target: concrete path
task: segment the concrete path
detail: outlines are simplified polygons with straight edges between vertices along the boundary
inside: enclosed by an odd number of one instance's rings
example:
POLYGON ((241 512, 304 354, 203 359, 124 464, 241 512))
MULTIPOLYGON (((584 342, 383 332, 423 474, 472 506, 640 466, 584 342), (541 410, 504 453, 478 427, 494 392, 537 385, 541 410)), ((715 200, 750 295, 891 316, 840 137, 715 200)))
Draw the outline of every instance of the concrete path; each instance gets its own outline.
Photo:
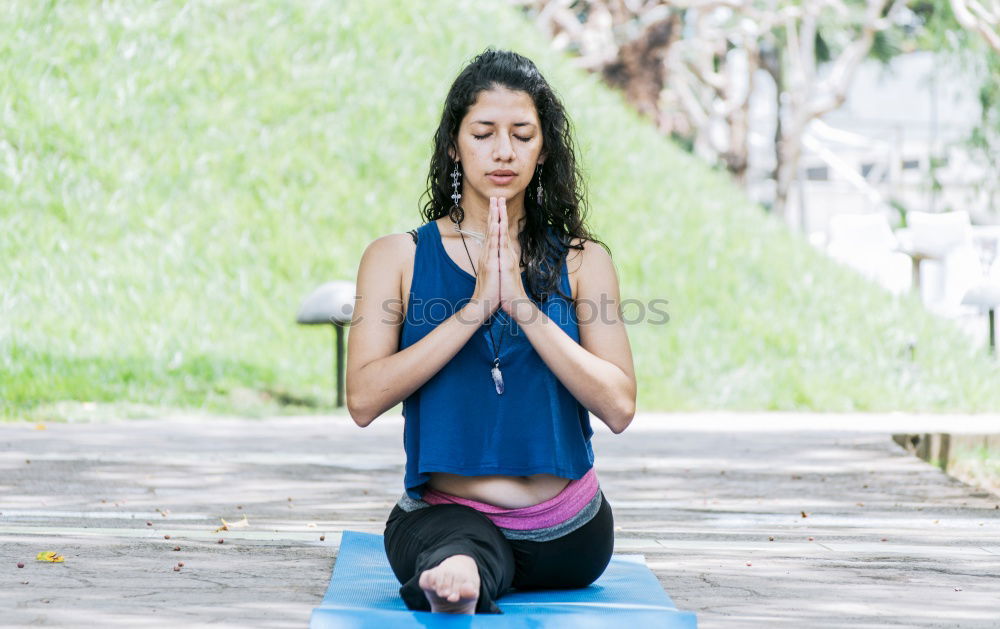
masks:
MULTIPOLYGON (((402 418, 386 415, 364 430, 337 415, 259 420, 190 417, 103 423, 0 426, 0 625, 304 627, 328 585, 341 531, 351 529, 382 534, 384 519, 402 489, 402 418), (250 526, 215 533, 221 518, 237 523, 245 513, 250 526), (41 563, 34 556, 45 549, 64 554, 64 563, 41 563)), ((642 553, 678 607, 697 612, 700 627, 1000 627, 1000 497, 962 484, 905 452, 889 439, 892 432, 948 431, 981 433, 1000 430, 1000 416, 776 414, 642 414, 619 436, 594 419, 598 476, 617 520, 616 553, 642 553)))

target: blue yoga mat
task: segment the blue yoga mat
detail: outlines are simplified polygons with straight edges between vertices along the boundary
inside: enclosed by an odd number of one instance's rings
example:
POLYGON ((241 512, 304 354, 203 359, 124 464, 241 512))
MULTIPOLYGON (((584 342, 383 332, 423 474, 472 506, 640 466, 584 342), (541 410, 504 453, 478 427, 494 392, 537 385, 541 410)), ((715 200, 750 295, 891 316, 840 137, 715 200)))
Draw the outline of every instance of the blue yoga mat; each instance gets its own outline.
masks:
POLYGON ((571 590, 510 591, 496 601, 504 614, 459 615, 408 610, 399 595, 399 585, 388 563, 381 535, 347 530, 343 534, 330 585, 320 606, 313 610, 310 629, 340 629, 416 627, 474 627, 600 629, 612 628, 635 629, 653 627, 668 629, 693 629, 698 626, 694 612, 678 610, 648 567, 642 555, 614 555, 602 576, 589 587, 571 590))

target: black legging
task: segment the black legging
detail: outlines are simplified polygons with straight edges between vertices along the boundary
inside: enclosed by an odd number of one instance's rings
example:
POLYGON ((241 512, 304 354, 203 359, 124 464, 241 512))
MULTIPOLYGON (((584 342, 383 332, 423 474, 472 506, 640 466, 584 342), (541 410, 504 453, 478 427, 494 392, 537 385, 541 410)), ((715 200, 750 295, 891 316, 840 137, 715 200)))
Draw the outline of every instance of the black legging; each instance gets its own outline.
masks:
POLYGON ((422 572, 436 566, 447 557, 457 554, 471 555, 478 565, 481 584, 475 612, 503 614, 495 601, 512 587, 519 590, 577 588, 586 587, 603 573, 611 559, 614 544, 612 508, 601 492, 602 504, 595 516, 580 528, 558 538, 543 542, 507 539, 490 519, 472 507, 456 504, 438 504, 408 512, 395 505, 387 518, 384 536, 385 549, 392 569, 401 586, 399 592, 407 607, 412 610, 430 611, 430 605, 418 582, 422 572))

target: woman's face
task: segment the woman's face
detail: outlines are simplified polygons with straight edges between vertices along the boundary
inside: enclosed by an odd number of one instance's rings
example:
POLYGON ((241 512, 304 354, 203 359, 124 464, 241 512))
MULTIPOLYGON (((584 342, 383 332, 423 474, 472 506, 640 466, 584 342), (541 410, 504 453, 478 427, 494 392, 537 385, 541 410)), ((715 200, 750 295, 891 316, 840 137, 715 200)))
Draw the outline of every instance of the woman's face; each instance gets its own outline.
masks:
MULTIPOLYGON (((469 109, 460 124, 457 137, 458 157, 463 173, 463 200, 468 200, 470 195, 476 195, 482 205, 488 206, 490 197, 503 197, 508 200, 523 193, 531 181, 540 158, 544 161, 542 134, 536 108, 529 94, 500 87, 480 92, 475 102, 469 109)), ((452 159, 457 158, 452 151, 452 159)))

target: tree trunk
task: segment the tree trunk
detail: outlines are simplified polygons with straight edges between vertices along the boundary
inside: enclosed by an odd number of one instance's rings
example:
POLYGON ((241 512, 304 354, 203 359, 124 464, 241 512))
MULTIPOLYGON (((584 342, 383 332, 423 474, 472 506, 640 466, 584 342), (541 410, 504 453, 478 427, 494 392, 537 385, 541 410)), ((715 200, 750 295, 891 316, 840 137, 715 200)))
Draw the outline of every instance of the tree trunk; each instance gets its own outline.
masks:
MULTIPOLYGON (((775 165, 770 177, 775 183, 775 192, 777 192, 777 184, 782 163, 781 140, 783 131, 781 114, 782 112, 781 95, 783 91, 781 63, 781 47, 767 45, 761 47, 761 67, 769 74, 775 86, 775 99, 774 103, 775 125, 773 145, 775 160, 775 165)), ((769 210, 773 211, 777 203, 777 194, 769 210)))
POLYGON ((659 99, 665 83, 666 66, 664 60, 668 48, 679 36, 680 30, 679 17, 675 13, 664 19, 649 25, 637 38, 622 45, 618 52, 617 59, 601 68, 601 75, 606 83, 623 91, 627 100, 642 114, 659 125, 660 118, 659 99))

